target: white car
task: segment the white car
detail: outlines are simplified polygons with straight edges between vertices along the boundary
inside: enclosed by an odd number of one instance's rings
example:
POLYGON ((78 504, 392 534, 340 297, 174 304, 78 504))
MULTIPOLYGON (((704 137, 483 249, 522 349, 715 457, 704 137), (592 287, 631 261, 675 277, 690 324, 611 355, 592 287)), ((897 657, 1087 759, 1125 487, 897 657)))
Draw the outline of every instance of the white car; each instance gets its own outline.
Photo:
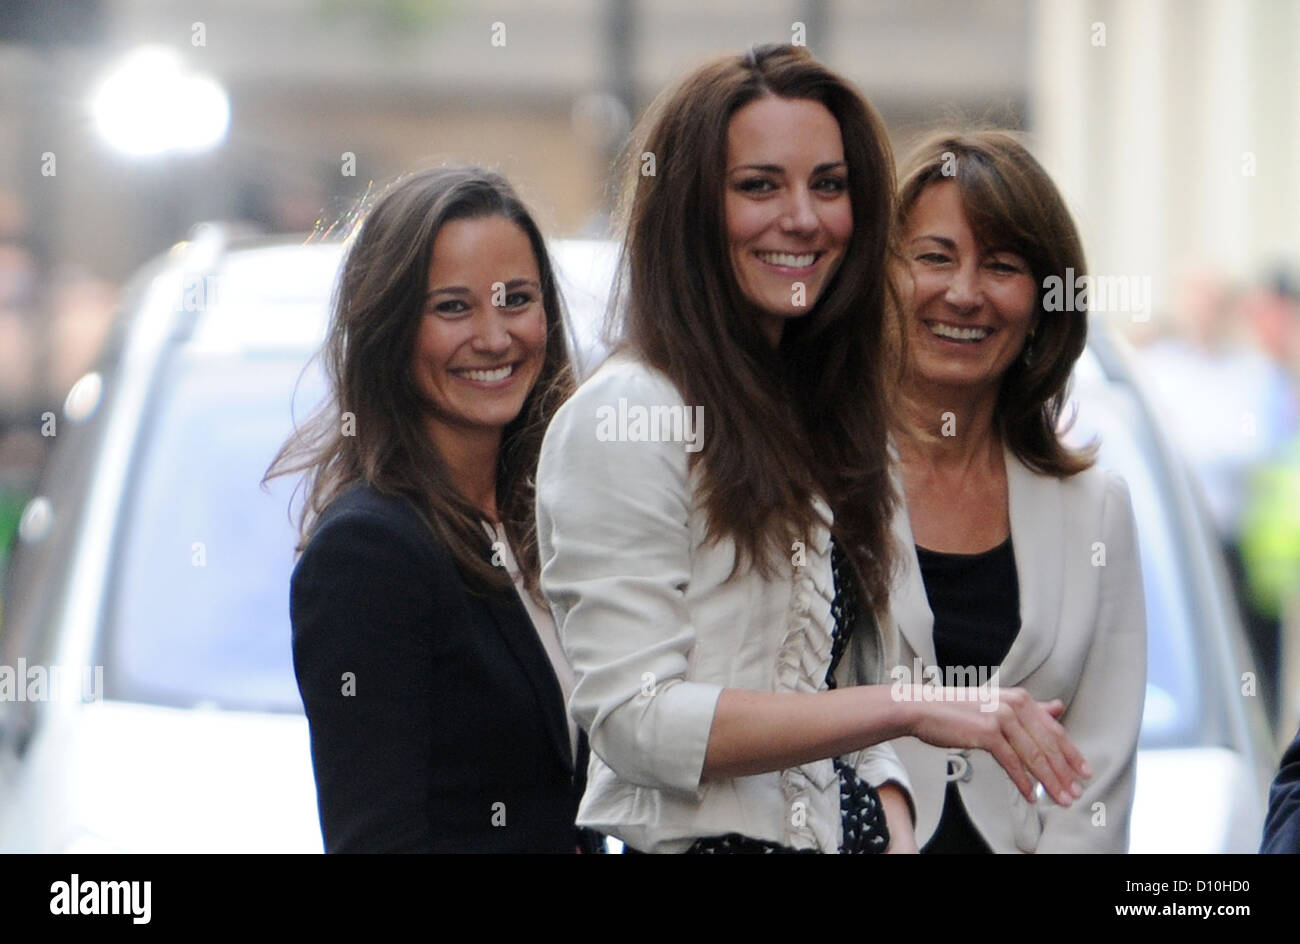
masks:
MULTIPOLYGON (((208 227, 145 270, 128 291, 123 317, 98 370, 75 385, 57 422, 56 451, 23 518, 5 589, 0 666, 61 667, 70 675, 102 665, 102 687, 61 700, 0 701, 0 849, 14 851, 318 851, 322 849, 306 725, 292 670, 287 599, 296 533, 288 517, 292 482, 259 488, 260 477, 293 424, 310 413, 324 393, 320 374, 307 364, 323 339, 340 244, 225 243, 219 229, 208 227)), ((1212 532, 1112 342, 1098 331, 1075 375, 1079 415, 1074 434, 1103 436, 1102 462, 1127 476, 1139 521, 1150 628, 1150 671, 1131 851, 1253 852, 1257 848, 1273 758, 1258 701, 1241 695, 1241 673, 1250 670, 1227 582, 1217 565, 1212 532)), ((602 351, 599 333, 617 250, 605 242, 563 241, 553 246, 570 315, 575 362, 581 372, 592 370, 602 351)))

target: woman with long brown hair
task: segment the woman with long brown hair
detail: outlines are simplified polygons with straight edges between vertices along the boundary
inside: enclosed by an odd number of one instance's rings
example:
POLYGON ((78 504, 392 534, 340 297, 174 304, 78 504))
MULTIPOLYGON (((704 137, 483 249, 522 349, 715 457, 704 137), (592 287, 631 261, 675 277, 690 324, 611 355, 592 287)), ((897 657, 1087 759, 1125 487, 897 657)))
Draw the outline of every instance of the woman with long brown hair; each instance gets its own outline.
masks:
POLYGON ((891 295, 887 267, 893 211, 893 164, 880 120, 853 88, 797 47, 767 46, 707 63, 655 103, 631 152, 621 289, 622 344, 556 415, 544 442, 537 479, 541 579, 577 677, 570 710, 590 735, 594 755, 578 820, 645 852, 912 851, 905 772, 884 742, 905 732, 942 745, 987 748, 1031 796, 1035 777, 1064 802, 1086 766, 1052 716, 1059 706, 1038 704, 1019 691, 1003 692, 998 711, 981 711, 975 700, 938 702, 895 698, 878 680, 893 657, 893 635, 881 629, 892 560, 889 531, 894 505, 887 448, 891 295))
POLYGON ((571 851, 582 842, 573 820, 585 766, 585 743, 564 712, 571 676, 539 589, 533 481, 544 428, 572 385, 556 279, 538 227, 504 178, 473 168, 438 168, 406 176, 389 187, 370 208, 346 252, 323 356, 332 394, 315 418, 280 451, 267 476, 307 472, 302 554, 291 579, 294 664, 308 719, 326 851, 571 851))

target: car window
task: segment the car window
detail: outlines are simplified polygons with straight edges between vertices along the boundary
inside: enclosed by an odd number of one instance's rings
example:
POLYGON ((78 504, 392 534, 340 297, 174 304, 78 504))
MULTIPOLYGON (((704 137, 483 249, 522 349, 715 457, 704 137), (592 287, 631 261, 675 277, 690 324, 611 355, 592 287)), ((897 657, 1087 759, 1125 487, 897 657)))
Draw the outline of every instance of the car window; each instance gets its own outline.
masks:
POLYGON ((1085 369, 1076 375, 1071 411, 1077 408, 1076 420, 1065 438, 1075 446, 1099 438, 1098 464, 1123 476, 1129 487, 1137 526, 1147 614, 1148 638, 1148 678, 1141 739, 1142 747, 1186 746, 1197 743, 1198 720, 1201 710, 1196 658, 1194 614, 1190 611, 1192 594, 1183 569, 1184 556, 1180 551, 1169 484, 1156 480, 1162 466, 1146 434, 1141 405, 1127 387, 1106 381, 1085 369))
POLYGON ((324 386, 314 369, 298 379, 309 354, 253 356, 180 350, 163 371, 141 441, 116 546, 102 656, 108 698, 183 706, 212 705, 224 708, 292 712, 302 711, 291 662, 288 599, 297 532, 287 517, 294 480, 275 480, 266 492, 258 485, 262 474, 291 429, 291 397, 300 423, 320 401, 324 386))

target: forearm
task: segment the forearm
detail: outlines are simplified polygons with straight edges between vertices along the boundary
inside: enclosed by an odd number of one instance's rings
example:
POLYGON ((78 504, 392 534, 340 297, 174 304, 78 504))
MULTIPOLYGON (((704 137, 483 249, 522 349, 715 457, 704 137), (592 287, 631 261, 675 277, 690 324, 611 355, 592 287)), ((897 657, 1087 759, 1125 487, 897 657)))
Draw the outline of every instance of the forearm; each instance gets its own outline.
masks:
POLYGON ((888 783, 878 787, 877 792, 885 814, 885 821, 891 835, 887 853, 914 853, 918 851, 916 844, 913 820, 910 807, 905 794, 901 787, 894 783, 888 783))
POLYGON ((772 693, 733 689, 724 690, 718 700, 709 735, 702 779, 725 779, 767 772, 853 752, 910 733, 909 704, 892 700, 889 685, 853 687, 817 693, 772 693))

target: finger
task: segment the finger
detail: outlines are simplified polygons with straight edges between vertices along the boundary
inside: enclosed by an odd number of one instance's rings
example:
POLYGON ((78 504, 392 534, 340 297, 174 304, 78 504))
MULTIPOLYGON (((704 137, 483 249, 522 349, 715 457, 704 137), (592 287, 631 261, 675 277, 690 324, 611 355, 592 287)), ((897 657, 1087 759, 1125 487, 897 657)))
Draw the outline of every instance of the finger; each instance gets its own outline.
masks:
MULTIPOLYGON (((1030 736, 1034 738, 1043 749, 1045 756, 1053 771, 1069 794, 1071 801, 1082 796, 1083 788, 1080 779, 1085 762, 1062 726, 1045 711, 1042 705, 1029 701, 1017 715, 1030 736)), ((1052 791, 1053 797, 1059 799, 1059 792, 1052 791)))
POLYGON ((1059 698, 1048 702, 1041 702, 1037 705, 1048 716, 1043 722, 1055 745, 1063 756, 1070 769, 1067 775, 1069 780, 1089 779, 1092 775, 1092 770, 1081 752, 1070 738, 1067 731, 1058 720, 1064 710, 1064 704, 1059 698))
POLYGON ((1066 729, 1057 721, 1053 720, 1047 724, 1055 737, 1065 759, 1072 769, 1074 778, 1088 779, 1092 777, 1092 770, 1085 757, 1070 738, 1066 729))
POLYGON ((1042 783, 1045 790, 1058 804, 1069 807, 1075 797, 1068 787, 1072 780, 1057 770, 1052 760, 1064 767, 1061 756, 1047 738, 1036 737, 1022 722, 1020 714, 1008 706, 1002 729, 1012 747, 1020 757, 1032 776, 1042 783))
POLYGON ((1026 800, 1032 804, 1035 800, 1035 782, 1030 776, 1021 758, 1000 732, 986 748, 1003 768, 1026 800))

